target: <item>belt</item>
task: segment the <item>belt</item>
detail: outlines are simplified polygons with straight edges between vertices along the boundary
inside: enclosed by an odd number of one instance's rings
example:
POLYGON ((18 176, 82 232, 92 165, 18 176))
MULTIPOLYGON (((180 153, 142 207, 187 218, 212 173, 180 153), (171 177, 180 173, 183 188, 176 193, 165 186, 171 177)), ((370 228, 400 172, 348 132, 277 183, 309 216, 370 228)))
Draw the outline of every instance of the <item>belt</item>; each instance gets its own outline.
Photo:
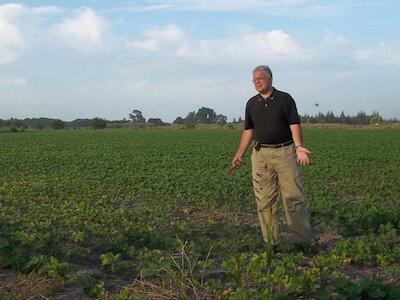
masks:
POLYGON ((254 141, 254 149, 259 152, 260 148, 278 148, 286 146, 293 144, 293 140, 291 140, 286 142, 278 144, 262 144, 262 143, 258 141, 254 141))

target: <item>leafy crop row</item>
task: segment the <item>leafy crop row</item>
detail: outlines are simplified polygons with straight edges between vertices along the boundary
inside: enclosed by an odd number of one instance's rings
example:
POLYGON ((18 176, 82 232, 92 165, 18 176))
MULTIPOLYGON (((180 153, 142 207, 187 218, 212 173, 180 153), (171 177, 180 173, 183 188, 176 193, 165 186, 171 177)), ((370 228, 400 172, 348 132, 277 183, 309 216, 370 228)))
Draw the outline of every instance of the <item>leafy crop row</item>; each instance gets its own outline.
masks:
MULTIPOLYGON (((400 184, 398 174, 400 167, 400 129, 328 128, 305 128, 305 142, 313 153, 311 165, 303 169, 304 186, 313 225, 316 231, 324 233, 333 232, 342 239, 336 242, 327 241, 325 246, 312 251, 301 251, 289 246, 269 253, 259 231, 251 183, 249 155, 245 157, 244 166, 232 177, 226 175, 241 133, 237 130, 206 128, 192 130, 156 129, 131 129, 36 131, 0 135, 0 271, 13 269, 22 274, 36 273, 40 276, 62 280, 65 288, 77 286, 85 293, 94 297, 118 296, 123 299, 140 294, 145 298, 156 291, 182 298, 257 299, 306 296, 335 297, 335 287, 340 288, 342 296, 366 293, 368 287, 386 294, 387 300, 396 293, 395 288, 388 288, 380 281, 399 277, 400 255, 399 225, 400 219, 400 184), (348 272, 348 265, 357 268, 372 268, 383 276, 371 281, 350 281, 357 278, 348 272), (80 275, 84 270, 93 270, 94 274, 80 275), (116 276, 121 282, 113 285, 116 276)), ((0 297, 5 293, 0 282, 0 297)))

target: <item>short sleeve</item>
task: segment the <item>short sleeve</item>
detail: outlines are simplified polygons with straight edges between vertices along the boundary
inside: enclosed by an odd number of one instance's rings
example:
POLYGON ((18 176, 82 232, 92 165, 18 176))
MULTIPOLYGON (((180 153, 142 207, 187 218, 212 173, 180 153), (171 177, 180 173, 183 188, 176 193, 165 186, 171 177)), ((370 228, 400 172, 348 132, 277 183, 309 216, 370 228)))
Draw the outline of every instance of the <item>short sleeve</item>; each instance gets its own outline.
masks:
POLYGON ((289 125, 296 124, 300 124, 300 119, 297 110, 295 102, 293 98, 289 95, 288 94, 287 102, 286 113, 286 117, 289 124, 289 125))
POLYGON ((253 121, 251 117, 249 105, 249 101, 246 106, 245 115, 245 124, 244 128, 245 130, 252 129, 254 126, 253 121))

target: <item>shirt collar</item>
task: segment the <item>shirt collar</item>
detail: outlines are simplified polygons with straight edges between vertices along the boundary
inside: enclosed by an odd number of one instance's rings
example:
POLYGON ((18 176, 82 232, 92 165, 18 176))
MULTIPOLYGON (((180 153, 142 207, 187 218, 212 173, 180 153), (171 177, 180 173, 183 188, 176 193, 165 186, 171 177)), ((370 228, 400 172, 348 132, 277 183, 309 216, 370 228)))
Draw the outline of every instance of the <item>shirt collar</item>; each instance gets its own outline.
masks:
POLYGON ((272 88, 272 92, 267 98, 263 98, 260 93, 258 96, 258 100, 260 101, 269 100, 274 100, 275 97, 277 93, 276 89, 273 86, 272 88))

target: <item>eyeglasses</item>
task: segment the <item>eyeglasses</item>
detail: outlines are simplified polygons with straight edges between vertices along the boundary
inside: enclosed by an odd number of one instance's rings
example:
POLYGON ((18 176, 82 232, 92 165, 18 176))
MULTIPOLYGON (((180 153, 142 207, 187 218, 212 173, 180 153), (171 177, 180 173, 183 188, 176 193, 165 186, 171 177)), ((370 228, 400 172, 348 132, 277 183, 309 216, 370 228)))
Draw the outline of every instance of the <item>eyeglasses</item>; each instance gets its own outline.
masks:
POLYGON ((251 81, 254 83, 258 82, 259 81, 266 81, 267 79, 267 77, 263 77, 261 78, 255 78, 251 81))

